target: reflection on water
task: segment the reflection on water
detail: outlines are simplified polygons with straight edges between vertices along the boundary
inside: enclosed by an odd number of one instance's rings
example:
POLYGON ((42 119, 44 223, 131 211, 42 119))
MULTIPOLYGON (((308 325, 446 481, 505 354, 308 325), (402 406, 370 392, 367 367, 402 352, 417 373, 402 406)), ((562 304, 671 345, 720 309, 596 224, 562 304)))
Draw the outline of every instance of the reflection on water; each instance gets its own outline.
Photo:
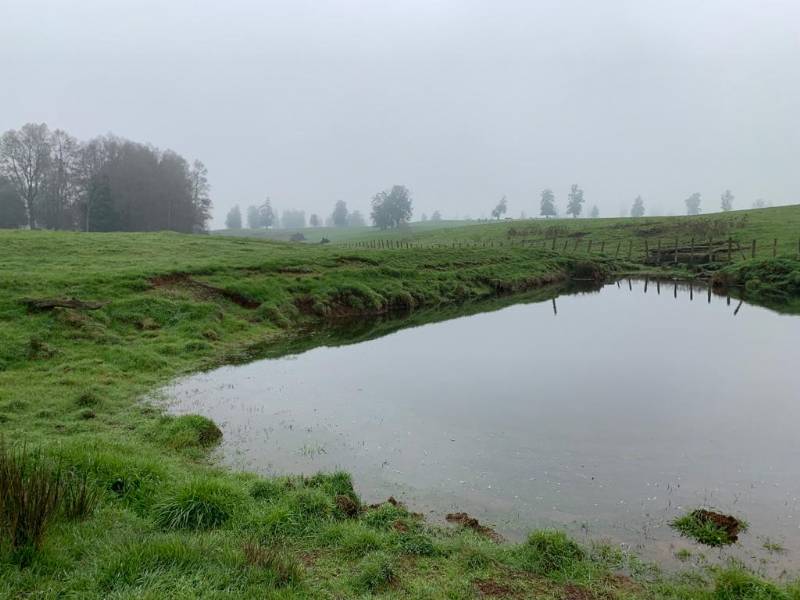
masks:
POLYGON ((341 468, 352 473, 360 493, 369 502, 395 495, 436 518, 454 509, 466 510, 514 539, 535 527, 556 525, 634 547, 645 556, 663 559, 690 543, 677 537, 666 523, 684 510, 704 503, 746 518, 752 527, 739 546, 722 551, 725 556, 765 557, 774 568, 796 564, 800 551, 800 444, 796 433, 800 407, 796 370, 800 320, 713 294, 705 288, 668 282, 623 280, 590 293, 574 294, 401 330, 378 338, 339 347, 318 347, 290 356, 221 369, 182 380, 168 390, 177 413, 204 413, 221 425, 225 436, 219 455, 223 463, 263 473, 304 473, 341 468), (787 554, 770 558, 762 547, 766 538, 786 546, 787 554))

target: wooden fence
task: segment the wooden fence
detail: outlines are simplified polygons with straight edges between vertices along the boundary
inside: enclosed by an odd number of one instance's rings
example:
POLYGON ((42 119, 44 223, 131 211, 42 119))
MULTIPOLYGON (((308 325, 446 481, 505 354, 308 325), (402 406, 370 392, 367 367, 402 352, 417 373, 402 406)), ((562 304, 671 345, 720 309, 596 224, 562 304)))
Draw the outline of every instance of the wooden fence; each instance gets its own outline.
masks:
POLYGON ((546 249, 563 253, 581 253, 599 255, 656 265, 663 264, 700 264, 712 262, 731 262, 751 258, 784 255, 800 255, 800 239, 795 251, 786 252, 785 245, 779 250, 779 240, 775 238, 766 242, 753 239, 744 245, 738 240, 731 238, 720 240, 709 239, 705 240, 676 238, 672 239, 663 238, 635 240, 595 240, 585 236, 564 238, 505 240, 434 242, 414 242, 401 240, 381 239, 340 243, 336 246, 354 249, 417 249, 510 248, 531 248, 546 249))

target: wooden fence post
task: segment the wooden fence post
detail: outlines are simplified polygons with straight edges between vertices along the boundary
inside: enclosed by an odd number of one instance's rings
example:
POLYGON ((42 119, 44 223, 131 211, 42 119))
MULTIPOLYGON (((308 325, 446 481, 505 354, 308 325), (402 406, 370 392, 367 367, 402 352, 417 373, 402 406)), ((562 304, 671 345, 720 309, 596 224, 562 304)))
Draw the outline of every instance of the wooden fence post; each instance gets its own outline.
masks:
POLYGON ((678 262, 678 247, 679 241, 678 243, 678 239, 676 236, 675 242, 674 259, 674 263, 677 264, 678 262))
POLYGON ((690 265, 694 264, 695 246, 695 240, 693 236, 691 239, 691 246, 690 265))
POLYGON ((621 246, 621 241, 618 241, 618 244, 616 249, 615 258, 618 258, 621 246))
POLYGON ((729 236, 728 243, 728 261, 732 263, 732 240, 729 236))
POLYGON ((774 238, 773 243, 773 258, 775 258, 777 253, 777 238, 774 238))

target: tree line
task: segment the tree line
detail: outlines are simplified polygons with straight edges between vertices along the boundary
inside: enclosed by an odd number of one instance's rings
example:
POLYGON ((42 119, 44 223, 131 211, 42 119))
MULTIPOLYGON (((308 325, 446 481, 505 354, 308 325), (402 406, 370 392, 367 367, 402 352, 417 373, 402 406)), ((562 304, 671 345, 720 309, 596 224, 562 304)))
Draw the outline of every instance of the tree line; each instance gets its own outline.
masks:
MULTIPOLYGON (((307 227, 319 227, 323 225, 330 227, 357 227, 367 225, 364 217, 359 210, 350 211, 345 201, 340 200, 335 203, 331 214, 322 220, 318 214, 312 212, 307 221, 305 211, 294 209, 284 210, 280 216, 273 206, 269 196, 262 204, 248 206, 246 210, 246 224, 249 229, 270 228, 297 229, 307 227)), ((407 225, 413 214, 413 204, 410 192, 405 186, 397 185, 378 193, 372 198, 370 217, 373 225, 381 229, 399 228, 407 225)), ((242 229, 245 222, 240 206, 236 204, 226 215, 226 228, 234 230, 242 229)), ((434 220, 441 220, 437 210, 434 214, 434 220)))
POLYGON ((35 228, 92 231, 146 231, 169 230, 184 232, 203 232, 210 217, 211 203, 207 169, 198 159, 191 163, 179 154, 112 135, 100 136, 84 142, 59 129, 52 130, 45 124, 28 123, 17 130, 6 131, 0 138, 0 228, 35 228))

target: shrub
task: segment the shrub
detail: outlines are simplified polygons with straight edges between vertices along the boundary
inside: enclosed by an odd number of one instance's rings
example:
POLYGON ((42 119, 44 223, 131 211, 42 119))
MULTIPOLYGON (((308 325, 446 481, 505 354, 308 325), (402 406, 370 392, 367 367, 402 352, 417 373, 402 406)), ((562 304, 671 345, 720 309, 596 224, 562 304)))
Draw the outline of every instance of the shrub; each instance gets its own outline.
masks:
POLYGON ((180 449, 195 447, 208 447, 218 442, 222 436, 222 432, 212 420, 200 415, 184 415, 177 417, 164 417, 159 423, 156 436, 163 444, 171 448, 180 449))
POLYGON ((585 553, 581 547, 564 533, 560 531, 550 530, 535 531, 530 535, 527 541, 521 548, 521 556, 524 568, 532 572, 545 575, 572 570, 580 562, 585 559, 585 553))
POLYGON ((63 493, 62 474, 59 466, 52 464, 45 459, 40 452, 30 452, 24 446, 20 448, 10 448, 0 439, 0 528, 9 539, 13 549, 25 551, 39 548, 49 526, 59 510, 63 493))
POLYGON ((379 552, 375 552, 365 557, 358 565, 356 573, 351 582, 352 586, 356 591, 364 593, 371 592, 378 592, 386 588, 397 580, 397 575, 393 564, 391 560, 385 553, 379 552))
POLYGON ((226 522, 235 512, 242 500, 240 493, 235 488, 212 479, 199 478, 191 481, 169 494, 154 506, 153 511, 154 517, 158 525, 166 529, 205 529, 217 527, 226 522))
POLYGON ((269 570, 274 574, 276 586, 282 586, 296 584, 302 580, 304 573, 302 565, 292 556, 284 550, 272 547, 266 547, 254 542, 248 542, 243 545, 243 550, 246 562, 252 566, 269 570))

